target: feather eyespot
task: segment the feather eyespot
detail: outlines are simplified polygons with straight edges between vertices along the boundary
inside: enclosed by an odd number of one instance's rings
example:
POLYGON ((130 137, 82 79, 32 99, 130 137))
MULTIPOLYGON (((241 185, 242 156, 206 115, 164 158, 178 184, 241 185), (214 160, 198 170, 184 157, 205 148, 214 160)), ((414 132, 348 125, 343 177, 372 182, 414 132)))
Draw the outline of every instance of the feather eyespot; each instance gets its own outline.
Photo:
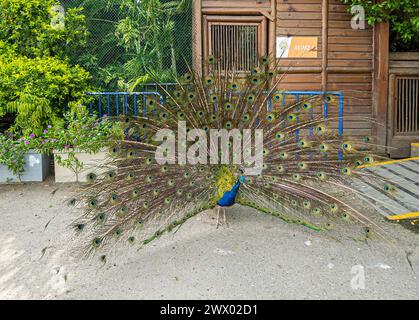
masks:
POLYGON ((209 64, 214 64, 216 60, 214 56, 213 55, 209 55, 207 58, 208 65, 209 64))
POLYGON ((282 160, 285 160, 289 158, 289 154, 286 152, 280 152, 280 153, 279 155, 282 160))
POLYGON ((92 182, 96 181, 97 177, 98 176, 94 173, 89 173, 87 176, 87 180, 88 182, 92 182))
POLYGON ((305 111, 307 111, 311 109, 312 107, 313 106, 309 103, 303 103, 302 105, 302 109, 305 111))
POLYGON ((283 97, 283 95, 281 94, 274 94, 272 97, 272 98, 274 102, 278 102, 282 101, 283 97))
POLYGON ((283 141, 285 139, 285 135, 281 132, 277 132, 279 133, 276 133, 275 138, 276 139, 280 141, 283 141))
POLYGON ((105 219, 105 214, 104 213, 100 213, 99 215, 98 213, 97 219, 99 222, 103 222, 105 219))
POLYGON ((226 111, 231 111, 233 108, 233 104, 232 104, 228 102, 226 103, 225 103, 224 107, 226 111))
POLYGON ((111 202, 115 203, 116 202, 117 202, 119 198, 117 194, 115 193, 114 192, 111 196, 111 202))
POLYGON ((357 167, 363 165, 363 162, 361 160, 357 160, 356 159, 355 164, 357 167))
POLYGON ((81 231, 85 228, 85 224, 78 224, 77 223, 76 228, 77 231, 81 231))
POLYGON ((209 76, 207 77, 206 77, 204 81, 205 81, 205 84, 209 86, 213 84, 214 84, 214 80, 213 77, 209 76))
POLYGON ((348 213, 344 212, 343 214, 342 212, 342 218, 347 221, 351 220, 350 219, 350 215, 348 213))
POLYGON ((308 167, 307 163, 303 162, 299 162, 301 163, 298 163, 298 168, 302 170, 307 169, 308 167))
POLYGON ((192 75, 188 73, 187 73, 183 75, 183 79, 187 82, 193 81, 192 80, 192 75))
POLYGON ((296 173, 292 175, 293 180, 296 181, 300 181, 301 179, 301 175, 296 173))
POLYGON ((331 203, 329 207, 331 212, 336 212, 339 208, 337 204, 333 203, 332 205, 331 203))
POLYGON ((177 113, 177 116, 178 120, 184 120, 185 119, 185 115, 184 112, 180 111, 177 113))
POLYGON ((92 240, 93 244, 93 245, 97 247, 101 245, 102 241, 102 239, 98 238, 96 238, 92 240))
POLYGON ((296 116, 293 114, 288 114, 287 116, 287 120, 291 122, 295 121, 296 120, 296 116))
POLYGON ((233 83, 229 85, 230 89, 234 91, 239 90, 240 87, 238 83, 233 83))
POLYGON ((329 146, 327 144, 323 143, 321 143, 319 147, 320 151, 323 152, 327 152, 329 150, 329 146))
POLYGON ((248 114, 244 114, 242 117, 243 122, 248 122, 250 119, 250 115, 248 114))
POLYGON ((342 174, 347 175, 348 175, 348 176, 352 174, 352 170, 348 167, 345 167, 341 169, 342 174))
POLYGON ((252 95, 248 95, 246 99, 248 101, 246 102, 253 103, 256 99, 255 95, 251 94, 252 95))
POLYGON ((161 120, 164 121, 168 118, 168 113, 166 112, 161 112, 159 115, 161 120))
POLYGON ((320 215, 321 213, 321 209, 319 208, 315 208, 312 210, 312 214, 316 216, 320 215))
POLYGON ((111 155, 114 156, 118 155, 119 153, 119 148, 115 147, 112 147, 110 150, 111 155))
POLYGON ((141 191, 137 188, 135 188, 132 192, 132 196, 135 198, 139 196, 140 192, 141 191))
POLYGON ((345 151, 352 151, 352 145, 350 143, 346 142, 345 141, 342 145, 342 149, 345 151))
POLYGON ((91 199, 88 204, 89 208, 96 208, 98 203, 99 202, 95 199, 91 199))
POLYGON ((309 142, 307 142, 307 141, 303 139, 304 140, 300 140, 298 143, 298 146, 301 148, 306 148, 310 146, 309 142))
POLYGON ((112 179, 116 177, 116 175, 115 171, 109 171, 106 175, 106 176, 108 179, 112 179))
POLYGON ((374 162, 374 159, 370 156, 365 156, 364 158, 364 162, 368 164, 370 164, 374 162))
POLYGON ((329 222, 328 221, 325 225, 325 229, 328 230, 334 229, 333 228, 333 224, 329 222))
POLYGON ((266 116, 266 120, 269 122, 273 122, 275 119, 275 115, 272 113, 268 113, 266 116))

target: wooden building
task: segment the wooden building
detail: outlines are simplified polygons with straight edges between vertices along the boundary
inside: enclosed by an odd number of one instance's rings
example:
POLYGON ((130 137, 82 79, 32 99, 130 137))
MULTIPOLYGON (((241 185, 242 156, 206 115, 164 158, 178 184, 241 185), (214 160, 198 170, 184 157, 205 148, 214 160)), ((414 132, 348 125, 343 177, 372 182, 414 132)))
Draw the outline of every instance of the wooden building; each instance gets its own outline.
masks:
MULTIPOLYGON (((373 117, 376 121, 357 119, 345 121, 345 135, 371 135, 377 137, 377 143, 384 146, 390 145, 388 116, 388 79, 389 27, 385 22, 372 27, 365 23, 365 29, 354 29, 351 25, 353 16, 348 11, 348 6, 336 0, 194 0, 194 67, 202 70, 202 61, 209 55, 222 53, 245 71, 257 56, 268 54, 280 58, 280 66, 287 70, 287 75, 281 83, 281 90, 342 91, 345 97, 344 104, 345 116, 354 115, 367 118, 373 117)), ((393 156, 407 156, 405 150, 400 153, 393 152, 393 156)), ((390 154, 389 148, 383 148, 379 151, 390 154)), ((403 148, 409 144, 407 139, 403 148)))

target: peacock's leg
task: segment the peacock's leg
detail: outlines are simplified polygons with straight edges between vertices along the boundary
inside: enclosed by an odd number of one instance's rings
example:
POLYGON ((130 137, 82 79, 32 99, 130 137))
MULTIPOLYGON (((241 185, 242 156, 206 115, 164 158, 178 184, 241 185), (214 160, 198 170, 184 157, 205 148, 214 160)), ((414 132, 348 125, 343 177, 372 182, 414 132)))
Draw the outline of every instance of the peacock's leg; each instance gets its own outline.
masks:
POLYGON ((226 210, 223 206, 222 211, 223 209, 223 218, 225 226, 228 227, 228 223, 226 217, 226 210))
POLYGON ((219 226, 220 209, 221 207, 219 206, 217 206, 217 214, 216 225, 217 230, 219 226))

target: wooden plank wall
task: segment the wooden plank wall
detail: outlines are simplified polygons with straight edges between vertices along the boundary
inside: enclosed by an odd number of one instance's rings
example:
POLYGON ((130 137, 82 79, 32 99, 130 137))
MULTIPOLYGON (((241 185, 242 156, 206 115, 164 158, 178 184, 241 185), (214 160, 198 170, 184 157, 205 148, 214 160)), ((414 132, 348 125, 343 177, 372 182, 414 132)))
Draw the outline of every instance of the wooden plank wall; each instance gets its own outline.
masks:
MULTIPOLYGON (((373 58, 373 29, 367 25, 366 30, 352 30, 351 25, 351 14, 347 12, 348 7, 337 0, 277 0, 277 7, 276 36, 315 36, 319 37, 317 58, 291 59, 281 59, 280 66, 293 67, 280 86, 286 90, 322 90, 343 91, 345 98, 344 102, 346 115, 371 118, 372 114, 373 58), (328 3, 327 18, 323 11, 324 3, 328 3), (323 43, 322 35, 327 35, 327 44, 323 43), (327 55, 323 55, 323 47, 327 48, 327 55)), ((372 134, 372 128, 371 121, 357 119, 345 120, 345 134, 363 136, 372 134)))

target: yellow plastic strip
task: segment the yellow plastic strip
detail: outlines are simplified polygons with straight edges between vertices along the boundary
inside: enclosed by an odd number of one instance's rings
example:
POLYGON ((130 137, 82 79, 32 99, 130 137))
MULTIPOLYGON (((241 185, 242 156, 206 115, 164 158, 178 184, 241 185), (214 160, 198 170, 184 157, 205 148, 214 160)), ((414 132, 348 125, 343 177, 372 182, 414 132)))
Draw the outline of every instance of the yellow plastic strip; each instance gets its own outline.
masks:
POLYGON ((390 220, 401 220, 412 219, 419 218, 419 212, 414 212, 410 213, 404 214, 399 215, 387 216, 387 219, 390 220))
POLYGON ((356 167, 359 169, 371 167, 381 166, 386 165, 399 163, 408 161, 419 160, 419 156, 417 157, 408 158, 396 160, 392 160, 381 162, 374 163, 370 164, 366 164, 356 167))
POLYGON ((417 143, 411 143, 411 146, 414 147, 419 147, 419 142, 417 143))

